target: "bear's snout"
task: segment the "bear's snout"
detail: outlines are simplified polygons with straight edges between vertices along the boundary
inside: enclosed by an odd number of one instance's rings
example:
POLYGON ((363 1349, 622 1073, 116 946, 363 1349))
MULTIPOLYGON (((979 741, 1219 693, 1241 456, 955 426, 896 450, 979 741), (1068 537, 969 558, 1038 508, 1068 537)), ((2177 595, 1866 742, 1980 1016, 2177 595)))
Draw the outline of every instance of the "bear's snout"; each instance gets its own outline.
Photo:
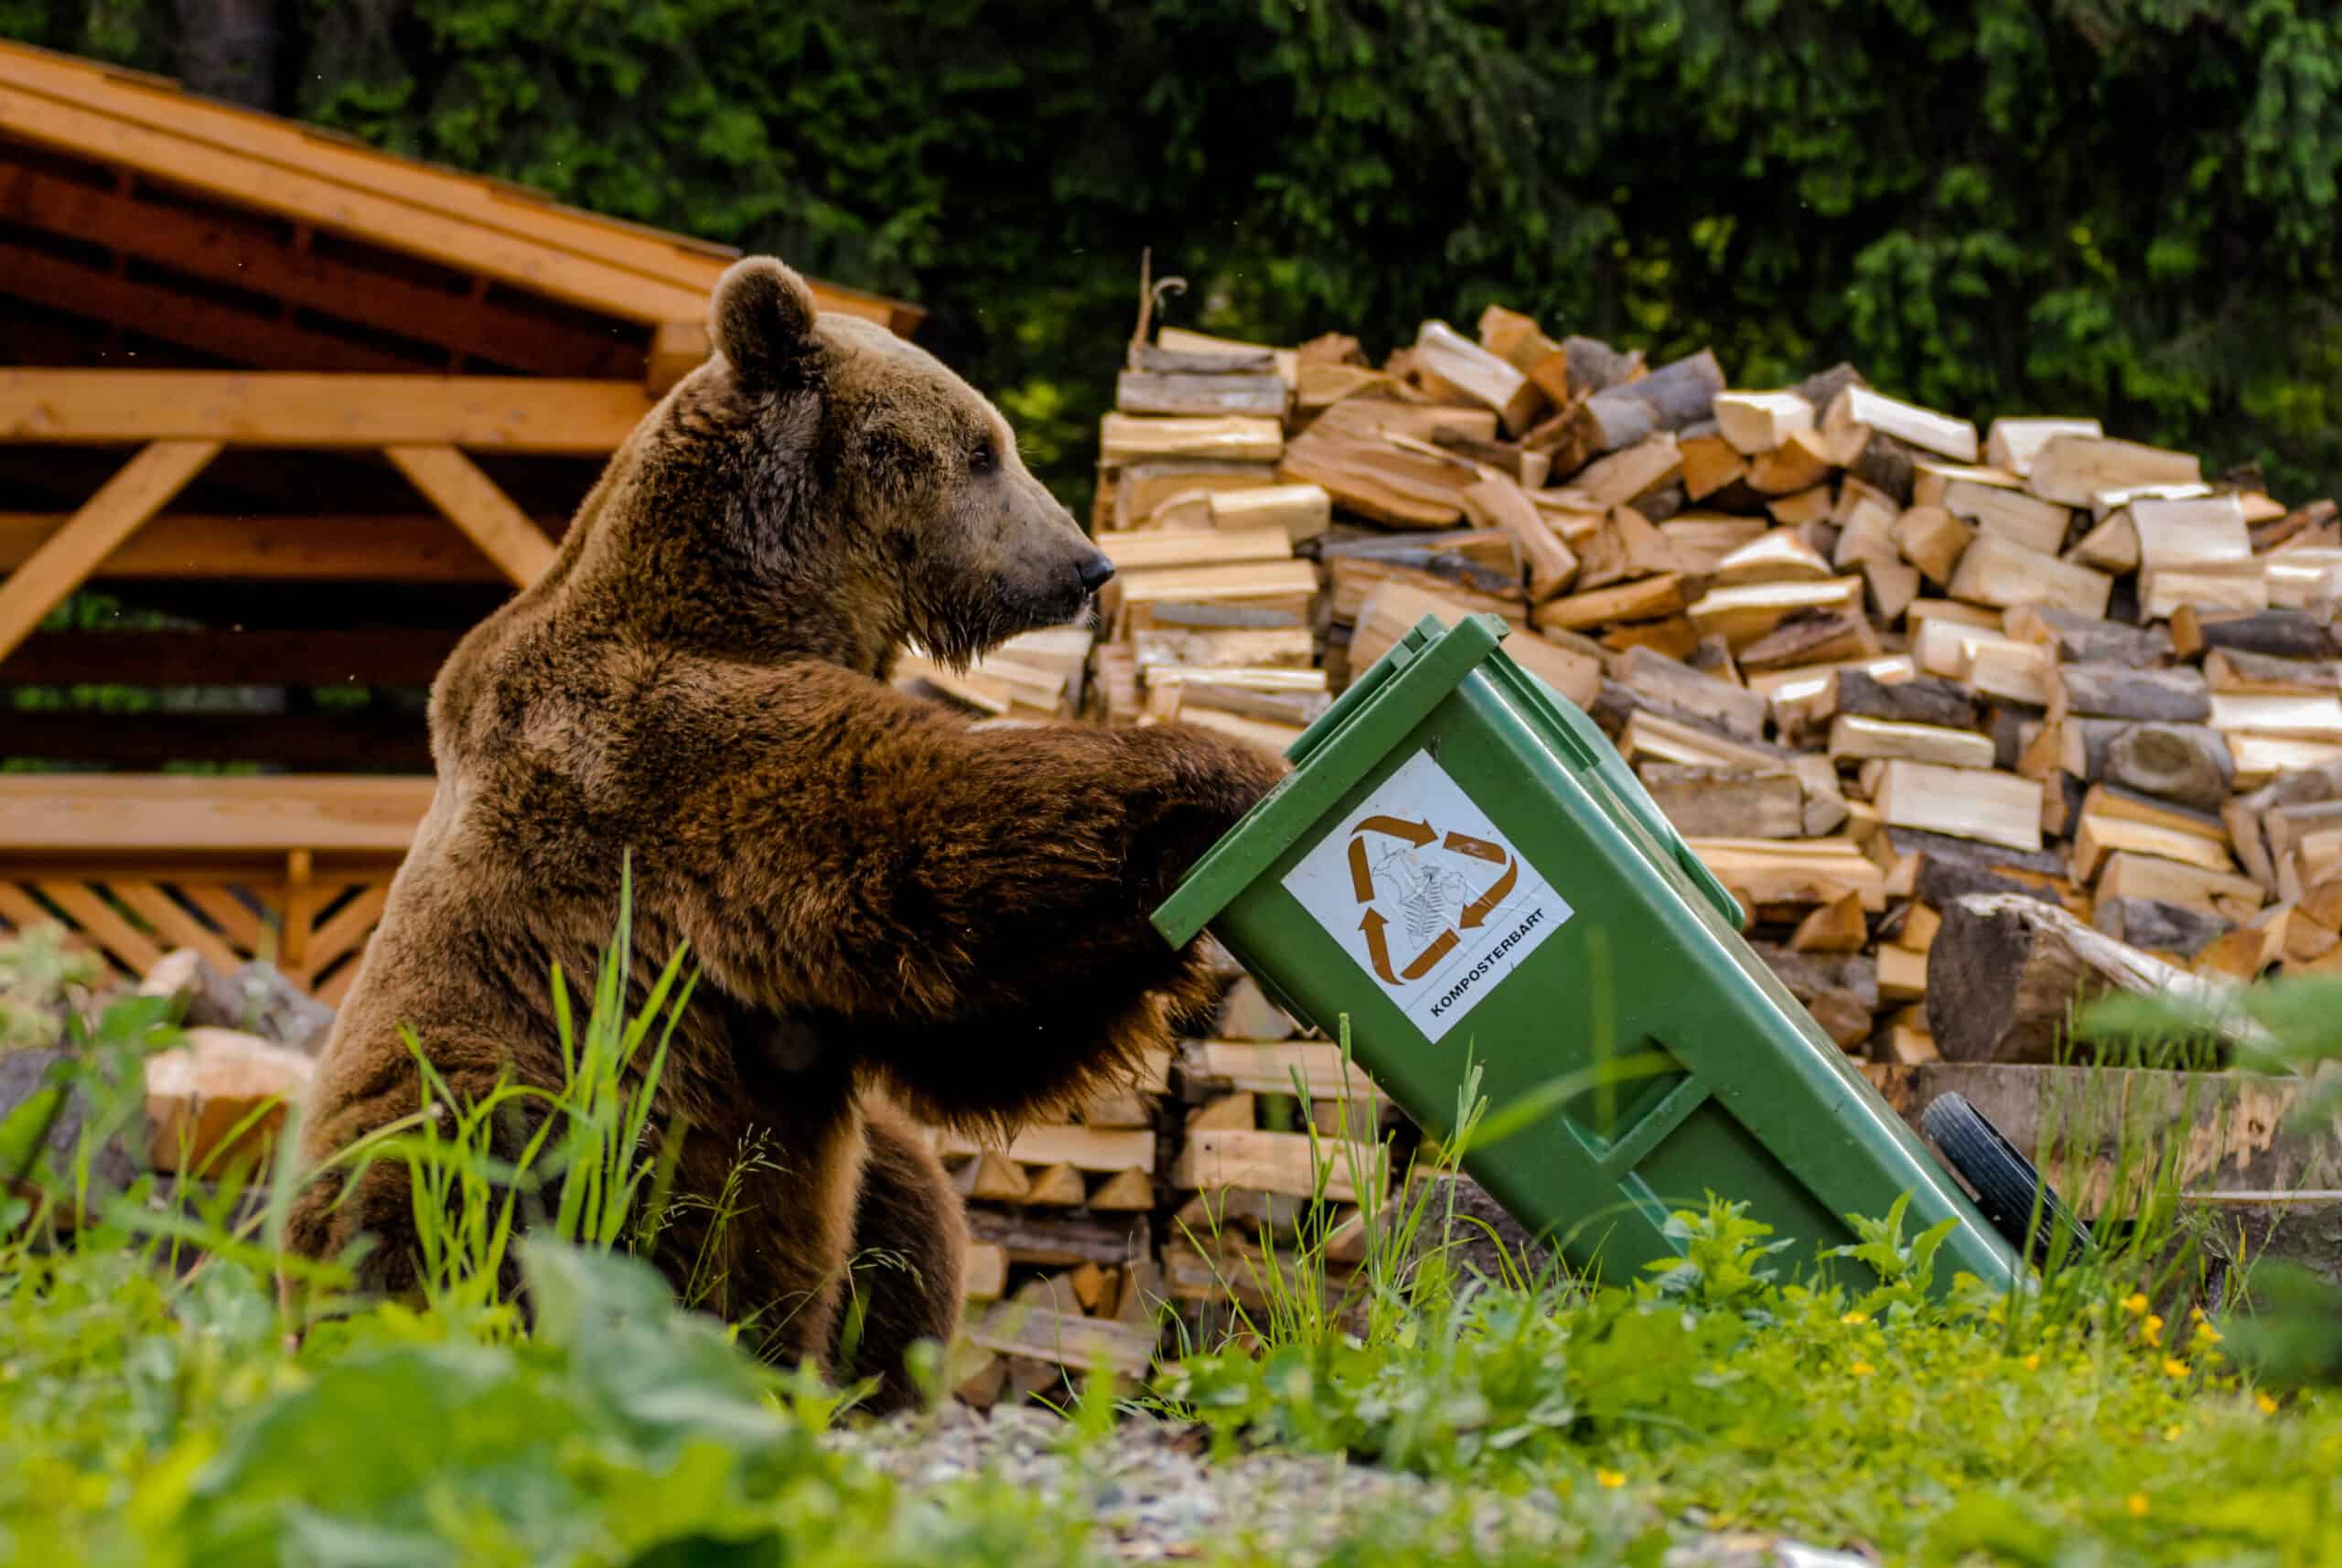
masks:
POLYGON ((1075 569, 1081 591, 1085 596, 1093 595, 1115 575, 1115 565, 1102 553, 1093 549, 1082 559, 1077 562, 1075 569))

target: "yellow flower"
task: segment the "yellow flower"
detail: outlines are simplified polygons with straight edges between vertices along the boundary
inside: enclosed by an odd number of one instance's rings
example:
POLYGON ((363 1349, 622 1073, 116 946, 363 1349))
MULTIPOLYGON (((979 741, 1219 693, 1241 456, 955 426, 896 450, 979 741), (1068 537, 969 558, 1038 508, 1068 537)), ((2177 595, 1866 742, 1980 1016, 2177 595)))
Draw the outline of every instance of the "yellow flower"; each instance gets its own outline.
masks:
POLYGON ((1614 1489, 1623 1487, 1628 1477, 1622 1473, 1612 1469, 1597 1467, 1595 1475, 1598 1484, 1604 1488, 1614 1489))
POLYGON ((2225 1337, 2208 1321, 2199 1318, 2193 1331, 2192 1338, 2198 1343, 2208 1345, 2220 1343, 2225 1337))
POLYGON ((2042 1359, 2039 1353, 2030 1353, 2025 1357, 2023 1364, 2027 1370, 2036 1370, 2040 1368, 2042 1359))
POLYGON ((2174 1359, 2166 1359, 2163 1363, 2163 1370, 2165 1376, 2174 1380, 2183 1380, 2188 1377, 2190 1369, 2186 1362, 2174 1359))
POLYGON ((2190 1307, 2190 1316, 2193 1320, 2202 1322, 2206 1320, 2207 1316, 2203 1308, 2199 1305, 2190 1307))
POLYGON ((2255 1393, 2255 1402, 2257 1406, 2264 1415, 2273 1415, 2277 1413, 2278 1408, 2277 1402, 2268 1392, 2262 1391, 2255 1393))
POLYGON ((2175 1423, 2165 1429, 2163 1435, 2165 1442, 2177 1442, 2183 1434, 2184 1427, 2180 1424, 2175 1423))
POLYGON ((1849 1311, 1841 1317, 1841 1323, 1849 1326, 1858 1326, 1869 1322, 1869 1315, 1860 1311, 1849 1311))
POLYGON ((2122 1303, 2125 1311, 2135 1316, 2143 1316, 2147 1313, 2150 1303, 2147 1296, 2143 1293, 2134 1293, 2122 1303))
POLYGON ((2127 1509, 2133 1518, 2143 1518, 2147 1516, 2150 1510, 2149 1498, 2143 1493, 2133 1492, 2126 1500, 2127 1509))
POLYGON ((1874 1375, 1875 1368, 1866 1361, 1857 1360, 1849 1369, 1852 1374, 1858 1377, 1868 1377, 1874 1375))
POLYGON ((2150 1314, 2143 1320, 2141 1330, 2143 1341, 2149 1346, 2159 1345, 2162 1331, 2165 1322, 2160 1316, 2150 1314))

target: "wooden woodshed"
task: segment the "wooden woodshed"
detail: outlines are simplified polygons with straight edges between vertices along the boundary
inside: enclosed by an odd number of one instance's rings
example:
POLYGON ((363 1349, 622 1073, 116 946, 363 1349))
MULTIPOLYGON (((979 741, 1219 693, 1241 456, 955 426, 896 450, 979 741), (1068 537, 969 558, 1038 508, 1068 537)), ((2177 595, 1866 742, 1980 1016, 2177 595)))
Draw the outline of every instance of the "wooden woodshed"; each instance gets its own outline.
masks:
MULTIPOLYGON (((522 188, 392 156, 325 132, 187 94, 167 81, 0 42, 0 928, 58 918, 126 973, 184 944, 227 966, 264 953, 329 1001, 342 993, 431 786, 422 697, 462 631, 540 571, 601 465, 661 392, 705 356, 705 301, 731 251, 560 206, 522 188)), ((911 329, 913 306, 816 282, 822 306, 911 329)))

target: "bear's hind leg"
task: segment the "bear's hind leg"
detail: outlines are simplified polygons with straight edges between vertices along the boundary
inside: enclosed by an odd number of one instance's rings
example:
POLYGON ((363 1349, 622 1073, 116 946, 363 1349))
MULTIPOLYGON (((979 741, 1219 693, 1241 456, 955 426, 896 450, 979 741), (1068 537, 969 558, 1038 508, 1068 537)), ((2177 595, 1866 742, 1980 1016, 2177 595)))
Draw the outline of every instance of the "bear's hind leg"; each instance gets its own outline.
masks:
POLYGON ((881 1382, 863 1407, 879 1414, 914 1405, 919 1396, 906 1368, 906 1355, 916 1341, 927 1337, 947 1347, 958 1325, 966 1241, 964 1208, 939 1162, 907 1115, 872 1097, 865 1101, 867 1151, 854 1212, 848 1299, 842 1307, 833 1367, 841 1380, 876 1377, 881 1382))

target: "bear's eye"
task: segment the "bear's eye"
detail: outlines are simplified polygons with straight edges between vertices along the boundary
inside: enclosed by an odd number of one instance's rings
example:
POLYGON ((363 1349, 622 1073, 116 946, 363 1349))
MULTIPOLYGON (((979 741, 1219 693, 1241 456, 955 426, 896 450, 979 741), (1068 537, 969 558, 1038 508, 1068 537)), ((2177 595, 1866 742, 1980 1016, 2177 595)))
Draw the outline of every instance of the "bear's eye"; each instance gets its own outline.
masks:
POLYGON ((994 473, 1000 466, 997 452, 991 439, 983 439, 976 444, 969 457, 969 469, 972 474, 981 477, 994 473))

